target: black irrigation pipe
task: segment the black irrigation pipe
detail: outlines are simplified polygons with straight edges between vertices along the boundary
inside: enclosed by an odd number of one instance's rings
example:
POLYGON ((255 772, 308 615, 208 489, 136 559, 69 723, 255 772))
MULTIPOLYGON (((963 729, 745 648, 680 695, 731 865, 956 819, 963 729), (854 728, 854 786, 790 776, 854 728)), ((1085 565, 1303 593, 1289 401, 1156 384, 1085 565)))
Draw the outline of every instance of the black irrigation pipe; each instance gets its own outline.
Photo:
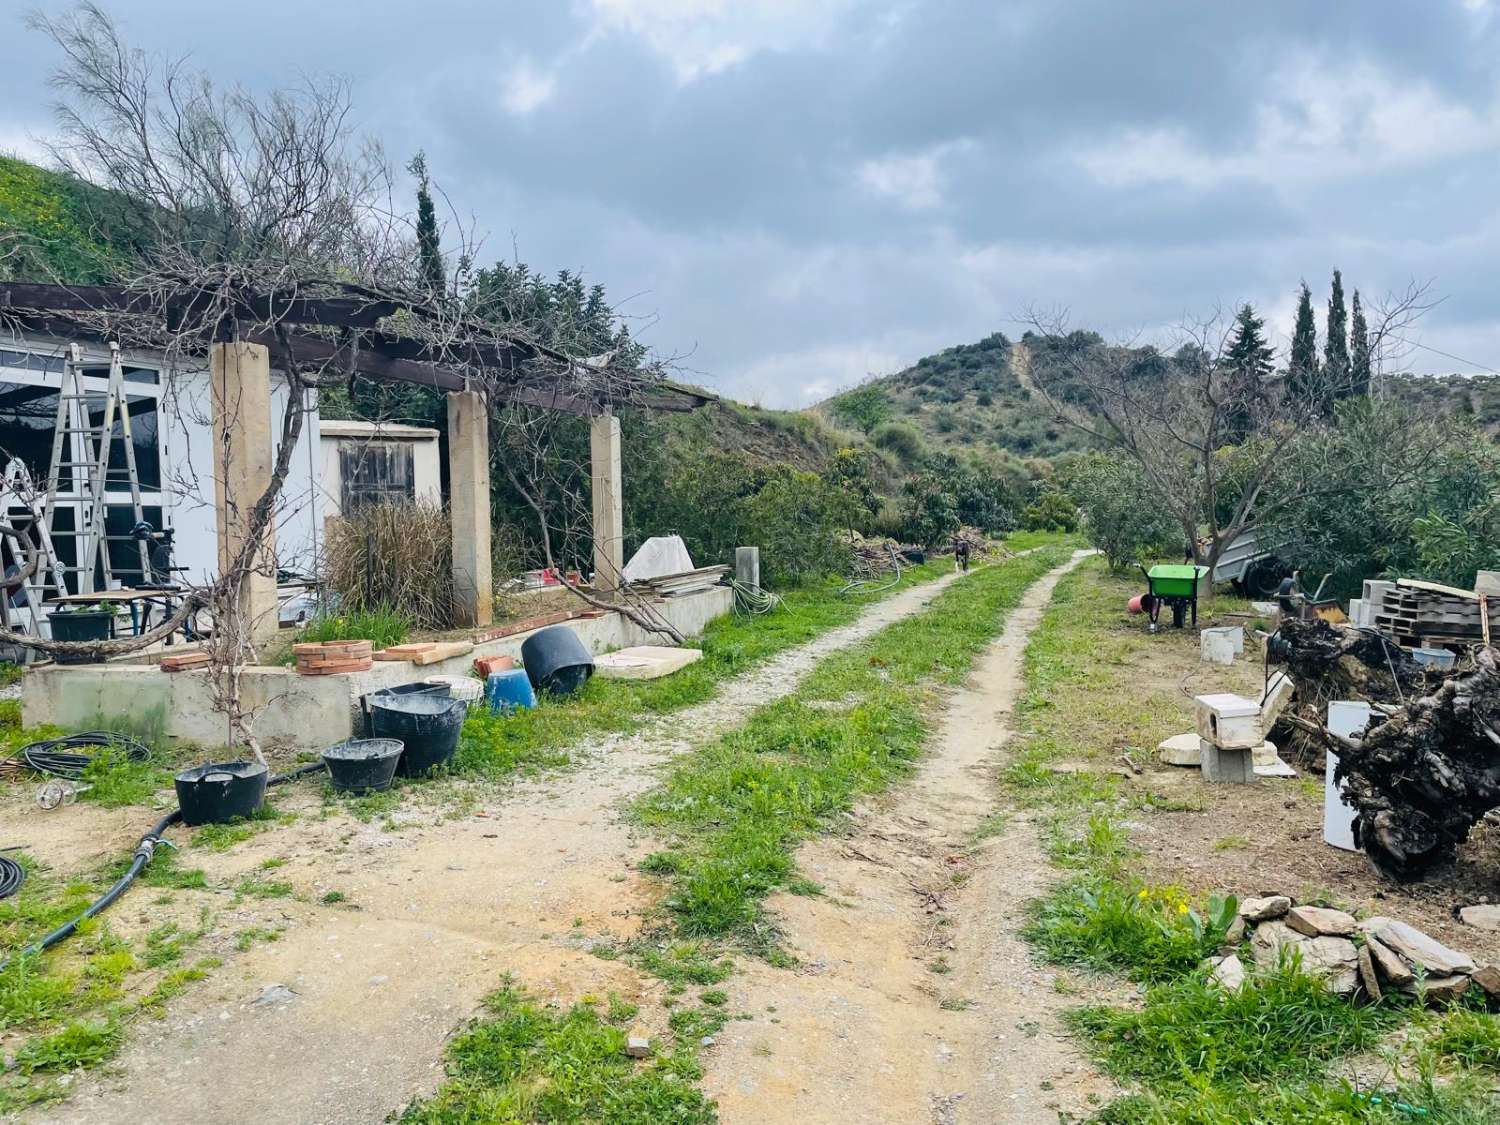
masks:
POLYGON ((31 743, 23 747, 12 760, 21 763, 35 771, 49 776, 78 779, 93 759, 93 755, 75 752, 86 748, 101 749, 123 749, 128 759, 134 761, 148 761, 152 756, 150 748, 138 740, 127 735, 106 731, 89 731, 31 743))
POLYGON ((16 893, 24 882, 25 878, 25 869, 20 863, 7 857, 0 857, 0 900, 10 897, 16 893))
MULTIPOLYGON (((101 913, 121 897, 151 861, 158 846, 163 843, 163 832, 181 820, 182 815, 180 807, 159 820, 139 841, 134 851, 131 866, 104 894, 80 914, 22 950, 17 956, 27 957, 39 954, 72 936, 83 922, 101 913)), ((322 762, 306 765, 270 779, 267 786, 277 785, 326 769, 322 762)), ((14 958, 6 958, 0 965, 0 974, 6 969, 14 958)))

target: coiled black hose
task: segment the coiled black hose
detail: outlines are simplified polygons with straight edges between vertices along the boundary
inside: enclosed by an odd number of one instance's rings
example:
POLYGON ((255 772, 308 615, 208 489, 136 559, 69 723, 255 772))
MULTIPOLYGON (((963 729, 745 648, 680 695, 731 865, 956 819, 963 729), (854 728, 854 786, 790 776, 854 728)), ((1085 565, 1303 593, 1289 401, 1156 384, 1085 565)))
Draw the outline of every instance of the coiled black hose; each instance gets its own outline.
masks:
MULTIPOLYGON (((181 820, 182 815, 180 807, 158 821, 139 841, 133 854, 131 866, 104 894, 80 914, 20 951, 17 956, 25 957, 42 953, 71 936, 82 922, 101 913, 119 899, 151 861, 166 829, 181 820)), ((303 766, 270 779, 267 786, 277 785, 325 769, 325 764, 319 762, 303 766)), ((13 958, 8 958, 0 964, 0 974, 6 969, 13 958)))
POLYGON ((7 857, 0 857, 0 900, 10 897, 16 893, 24 882, 26 873, 24 867, 18 862, 7 857))
POLYGON ((122 749, 129 760, 146 762, 152 755, 150 748, 138 740, 127 735, 108 731, 89 731, 31 743, 21 748, 14 760, 38 772, 51 776, 75 779, 80 778, 94 755, 74 752, 85 748, 102 749, 122 749))

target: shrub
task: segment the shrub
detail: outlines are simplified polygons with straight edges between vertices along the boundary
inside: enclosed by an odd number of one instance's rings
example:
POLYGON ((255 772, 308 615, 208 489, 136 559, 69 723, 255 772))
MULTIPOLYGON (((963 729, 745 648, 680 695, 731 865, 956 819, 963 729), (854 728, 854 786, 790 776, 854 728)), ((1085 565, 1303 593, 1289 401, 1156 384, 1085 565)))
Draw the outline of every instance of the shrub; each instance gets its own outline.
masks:
POLYGON ((856 425, 868 433, 888 420, 891 414, 891 404, 882 388, 874 384, 866 384, 837 397, 832 404, 834 412, 842 419, 851 424, 856 425))
POLYGON ((1118 571, 1129 565, 1171 551, 1183 534, 1166 510, 1155 501, 1142 473, 1134 463, 1101 453, 1090 453, 1067 468, 1067 491, 1076 500, 1090 543, 1103 552, 1111 568, 1118 571))
POLYGON ((1072 499, 1066 494, 1055 489, 1045 492, 1023 510, 1021 517, 1022 526, 1027 530, 1045 530, 1071 532, 1078 528, 1078 510, 1072 499))
POLYGON ((907 465, 914 465, 920 462, 925 452, 925 447, 919 432, 908 423, 888 422, 875 429, 870 439, 877 448, 890 452, 907 465))

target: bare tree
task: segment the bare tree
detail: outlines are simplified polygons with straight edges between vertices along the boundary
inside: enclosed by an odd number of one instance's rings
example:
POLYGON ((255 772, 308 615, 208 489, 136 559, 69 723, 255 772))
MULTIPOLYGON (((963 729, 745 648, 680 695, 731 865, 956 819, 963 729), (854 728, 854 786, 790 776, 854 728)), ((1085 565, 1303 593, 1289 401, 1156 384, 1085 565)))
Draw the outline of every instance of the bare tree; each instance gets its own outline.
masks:
MULTIPOLYGON (((1060 420, 1138 464, 1152 492, 1140 502, 1160 504, 1173 516, 1196 562, 1213 569, 1228 545, 1265 515, 1275 502, 1270 486, 1284 468, 1288 444, 1300 434, 1327 424, 1319 387, 1306 394, 1292 393, 1281 374, 1250 381, 1227 360, 1232 320, 1218 314, 1179 325, 1162 347, 1135 339, 1109 344, 1068 331, 1066 312, 1031 311, 1024 319, 1045 340, 1046 363, 1031 355, 1029 379, 1060 420)), ((1414 285, 1380 304, 1371 346, 1389 347, 1430 305, 1426 286, 1414 285)), ((1337 477, 1324 483, 1330 497, 1337 494, 1337 477)))

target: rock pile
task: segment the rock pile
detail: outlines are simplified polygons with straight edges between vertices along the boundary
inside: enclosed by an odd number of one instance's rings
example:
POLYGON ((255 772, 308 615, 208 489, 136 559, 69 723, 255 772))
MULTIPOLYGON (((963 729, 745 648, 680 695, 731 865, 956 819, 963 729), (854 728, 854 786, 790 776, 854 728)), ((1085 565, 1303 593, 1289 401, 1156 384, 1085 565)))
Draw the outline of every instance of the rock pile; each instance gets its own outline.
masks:
POLYGON ((1357 992, 1378 1001, 1388 989, 1422 997, 1433 1003, 1456 999, 1473 986, 1481 989, 1490 1000, 1500 1000, 1500 967, 1479 965, 1468 955, 1451 949, 1408 924, 1381 915, 1361 920, 1341 910, 1309 905, 1295 905, 1289 897, 1277 895, 1243 900, 1218 956, 1212 959, 1210 979, 1228 989, 1238 988, 1246 979, 1247 969, 1238 952, 1247 938, 1254 970, 1264 972, 1276 969, 1286 955, 1298 955, 1304 972, 1324 978, 1330 991, 1352 998, 1357 992))

